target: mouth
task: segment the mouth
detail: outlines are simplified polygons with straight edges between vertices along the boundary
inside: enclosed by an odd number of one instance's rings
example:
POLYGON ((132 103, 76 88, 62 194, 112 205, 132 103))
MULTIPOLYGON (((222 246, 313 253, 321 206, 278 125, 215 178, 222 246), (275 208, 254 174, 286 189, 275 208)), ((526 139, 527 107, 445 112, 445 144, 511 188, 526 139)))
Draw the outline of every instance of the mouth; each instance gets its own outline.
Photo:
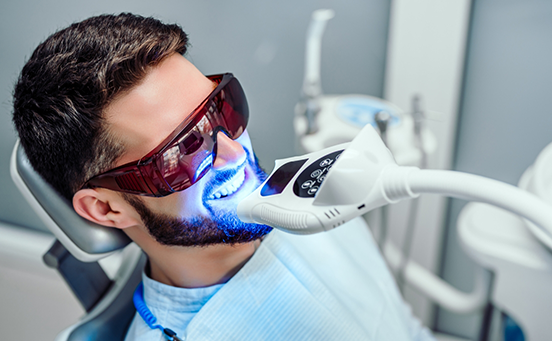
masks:
POLYGON ((213 200, 225 198, 237 192, 245 181, 245 169, 241 168, 238 172, 214 191, 207 199, 209 200, 213 200))

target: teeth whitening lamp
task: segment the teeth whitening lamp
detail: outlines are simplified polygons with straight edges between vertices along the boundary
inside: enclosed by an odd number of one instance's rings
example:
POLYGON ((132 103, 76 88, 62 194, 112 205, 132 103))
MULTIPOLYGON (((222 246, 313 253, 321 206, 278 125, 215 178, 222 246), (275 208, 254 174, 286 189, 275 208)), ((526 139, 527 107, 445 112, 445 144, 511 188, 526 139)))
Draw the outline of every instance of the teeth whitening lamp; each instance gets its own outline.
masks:
POLYGON ((339 226, 350 220, 376 208, 406 199, 416 198, 423 193, 439 194, 467 200, 487 203, 507 210, 519 215, 528 220, 527 226, 540 241, 552 249, 552 207, 534 195, 511 185, 479 176, 452 171, 440 170, 422 170, 416 167, 398 166, 392 155, 372 126, 367 124, 350 144, 343 144, 305 155, 276 161, 274 170, 264 183, 238 205, 237 211, 239 218, 245 222, 265 224, 293 234, 311 234, 330 230, 339 226))
MULTIPOLYGON (((294 127, 296 139, 296 151, 300 154, 315 152, 334 145, 351 142, 365 125, 371 125, 377 130, 385 144, 391 151, 398 164, 402 166, 416 166, 425 169, 428 157, 436 150, 437 142, 434 135, 424 125, 426 116, 429 112, 421 109, 419 96, 414 96, 411 112, 406 112, 392 103, 376 97, 360 94, 333 95, 323 93, 321 77, 321 50, 323 34, 328 23, 336 14, 330 9, 318 9, 312 13, 306 36, 304 77, 300 100, 295 109, 294 127)), ((363 216, 375 234, 379 246, 383 251, 388 244, 387 235, 390 228, 388 205, 363 216)), ((413 200, 406 206, 391 208, 392 212, 408 206, 407 213, 410 217, 404 229, 405 236, 413 236, 419 201, 413 200)), ((405 237, 405 241, 401 246, 401 253, 409 259, 412 238, 405 237)), ((402 281, 404 261, 397 268, 397 279, 402 291, 403 285, 402 281)))

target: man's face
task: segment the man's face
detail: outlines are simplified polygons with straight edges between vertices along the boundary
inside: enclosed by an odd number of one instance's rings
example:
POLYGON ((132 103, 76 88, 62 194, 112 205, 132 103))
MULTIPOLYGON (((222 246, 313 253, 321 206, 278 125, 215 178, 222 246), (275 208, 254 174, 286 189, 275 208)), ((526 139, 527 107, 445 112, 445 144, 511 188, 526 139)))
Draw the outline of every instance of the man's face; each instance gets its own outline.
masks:
MULTIPOLYGON (((236 217, 236 207, 240 200, 252 192, 264 179, 265 175, 256 163, 249 137, 246 131, 237 140, 232 140, 220 131, 217 136, 217 155, 212 168, 202 179, 188 189, 161 198, 139 197, 125 194, 125 199, 135 207, 152 236, 161 244, 187 246, 245 242, 257 239, 271 230, 265 225, 245 224, 236 217)), ((117 161, 118 166, 141 158, 160 144, 202 101, 214 88, 214 84, 181 55, 174 54, 155 67, 149 70, 144 80, 132 89, 116 98, 106 109, 106 117, 112 134, 119 137, 124 145, 126 153, 117 161)))

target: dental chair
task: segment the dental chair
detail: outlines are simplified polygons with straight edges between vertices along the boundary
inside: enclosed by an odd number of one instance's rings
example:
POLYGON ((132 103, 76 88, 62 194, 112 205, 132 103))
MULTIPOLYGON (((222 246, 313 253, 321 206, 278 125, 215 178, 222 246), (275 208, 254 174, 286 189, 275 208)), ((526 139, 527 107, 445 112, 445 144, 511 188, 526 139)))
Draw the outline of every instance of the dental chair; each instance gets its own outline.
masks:
POLYGON ((94 224, 80 217, 73 209, 71 204, 61 196, 35 172, 28 160, 22 147, 17 141, 12 152, 10 168, 12 179, 32 208, 55 236, 56 241, 43 257, 44 262, 50 267, 57 269, 86 311, 86 315, 75 324, 62 331, 54 340, 59 341, 103 340, 101 341, 123 340, 134 315, 135 311, 132 300, 133 293, 141 278, 141 273, 146 261, 145 255, 122 231, 94 224), (111 269, 111 276, 107 275, 105 269, 111 269))
MULTIPOLYGON (((513 318, 523 334, 525 340, 549 340, 552 333, 552 325, 549 318, 552 304, 552 246, 540 239, 538 234, 532 233, 530 224, 518 216, 493 206, 480 203, 469 203, 462 210, 458 219, 458 234, 461 245, 468 255, 483 267, 494 272, 494 287, 490 299, 495 309, 509 317, 513 318)), ((525 171, 517 186, 532 193, 552 205, 552 143, 539 154, 534 164, 525 171)), ((514 337, 519 331, 513 330, 511 339, 519 339, 514 337)), ((504 339, 508 340, 507 334, 504 339)))

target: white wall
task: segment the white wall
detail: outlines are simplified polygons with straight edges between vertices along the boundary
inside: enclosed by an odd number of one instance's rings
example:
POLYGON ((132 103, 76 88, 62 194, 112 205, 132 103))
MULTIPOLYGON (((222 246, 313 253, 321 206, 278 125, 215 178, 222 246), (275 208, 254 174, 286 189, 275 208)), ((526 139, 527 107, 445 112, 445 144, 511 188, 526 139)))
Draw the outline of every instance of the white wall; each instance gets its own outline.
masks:
MULTIPOLYGON (((552 92, 552 2, 544 0, 527 0, 523 1, 505 0, 474 0, 473 11, 468 48, 464 89, 461 104, 460 119, 458 123, 458 138, 454 169, 490 177, 516 185, 524 170, 532 164, 540 151, 552 141, 552 112, 549 99, 552 92)), ((470 290, 473 284, 473 269, 475 265, 465 254, 458 244, 455 228, 457 217, 465 202, 454 199, 451 204, 444 258, 443 277, 452 284, 464 290, 470 290)), ((438 317, 437 328, 468 337, 475 337, 480 320, 477 315, 461 316, 442 311, 438 317)))
MULTIPOLYGON (((443 1, 439 0, 394 0, 392 4, 388 50, 388 60, 385 77, 384 98, 409 111, 413 96, 418 95, 422 97, 422 107, 433 118, 427 121, 427 126, 438 140, 438 150, 428 158, 428 168, 439 169, 451 169, 454 150, 456 123, 462 83, 466 40, 470 11, 470 0, 443 1)), ((435 196, 421 196, 412 249, 412 258, 425 267, 435 273, 439 273, 444 222, 447 208, 445 199, 435 196)), ((390 224, 393 228, 389 237, 400 246, 404 243, 405 229, 409 215, 409 203, 402 203, 390 209, 390 224)), ((412 305, 416 315, 421 316, 425 325, 433 325, 433 308, 431 303, 414 291, 406 289, 406 298, 412 305)))

